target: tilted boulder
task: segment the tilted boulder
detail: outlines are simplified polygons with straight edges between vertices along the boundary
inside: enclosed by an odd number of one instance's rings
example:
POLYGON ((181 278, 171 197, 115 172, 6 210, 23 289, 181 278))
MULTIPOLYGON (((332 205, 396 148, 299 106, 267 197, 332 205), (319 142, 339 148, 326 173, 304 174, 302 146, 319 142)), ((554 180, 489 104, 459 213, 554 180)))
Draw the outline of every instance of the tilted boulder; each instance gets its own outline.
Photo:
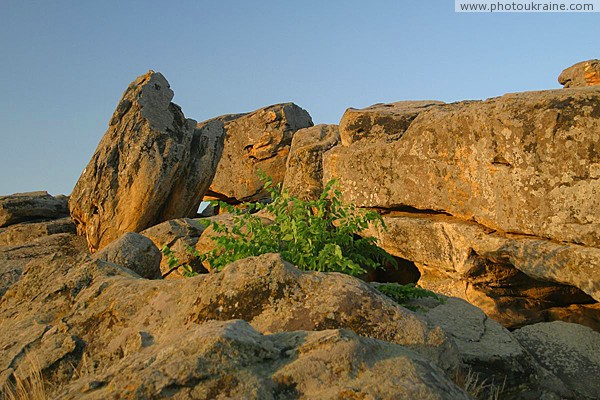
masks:
POLYGON ((306 200, 318 198, 323 189, 323 170, 322 163, 323 153, 327 151, 338 144, 340 140, 339 130, 337 125, 329 125, 321 124, 313 127, 301 129, 294 134, 292 141, 291 148, 286 167, 285 178, 283 182, 283 189, 293 196, 299 197, 306 200))
POLYGON ((65 196, 52 196, 44 191, 18 193, 7 196, 0 196, 0 227, 4 227, 22 222, 57 219, 68 216, 69 212, 67 204, 69 199, 65 196))
POLYGON ((600 85, 600 60, 595 59, 586 61, 580 62, 562 71, 558 79, 559 83, 566 88, 592 86, 600 85))
POLYGON ((525 348, 536 358, 540 365, 560 378, 568 389, 574 391, 577 399, 597 399, 600 392, 600 345, 600 333, 595 332, 588 328, 580 325, 556 321, 557 322, 533 324, 514 331, 514 335, 525 348))
POLYGON ((292 138, 296 131, 313 125, 310 115, 303 109, 292 103, 284 103, 263 108, 247 114, 229 115, 217 118, 224 123, 226 132, 224 149, 214 179, 211 184, 208 196, 235 201, 246 201, 259 199, 268 195, 262 190, 264 183, 259 179, 258 172, 262 170, 265 174, 272 178, 275 184, 283 181, 292 138))
POLYGON ((600 125, 600 89, 591 87, 571 89, 511 94, 484 101, 458 103, 432 107, 418 115, 399 140, 389 143, 382 140, 372 143, 359 141, 347 146, 337 146, 325 154, 323 164, 325 181, 337 177, 345 200, 363 207, 402 208, 442 211, 465 220, 474 220, 492 229, 541 237, 600 248, 600 125))
POLYGON ((394 141, 399 139, 408 128, 413 120, 422 112, 432 107, 446 104, 438 101, 401 101, 396 103, 384 104, 376 104, 363 109, 350 108, 346 110, 340 122, 339 127, 341 141, 344 146, 348 146, 357 141, 394 141))
POLYGON ((69 203, 72 218, 77 224, 79 233, 86 236, 91 251, 96 251, 127 232, 137 232, 166 220, 194 215, 215 172, 215 167, 222 148, 223 133, 222 123, 218 121, 196 126, 196 121, 185 118, 179 106, 172 103, 173 93, 162 74, 151 71, 133 81, 123 95, 111 120, 110 125, 88 165, 84 170, 72 193, 69 203))

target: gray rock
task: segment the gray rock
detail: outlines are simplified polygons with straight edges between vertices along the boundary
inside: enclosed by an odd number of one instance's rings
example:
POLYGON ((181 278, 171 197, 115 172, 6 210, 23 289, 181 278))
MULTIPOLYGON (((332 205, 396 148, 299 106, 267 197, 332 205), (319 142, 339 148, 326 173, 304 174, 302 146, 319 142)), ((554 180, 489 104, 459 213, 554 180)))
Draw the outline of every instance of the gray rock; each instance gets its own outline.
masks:
POLYGON ((7 196, 0 196, 0 227, 5 227, 14 224, 29 221, 56 219, 68 216, 69 212, 67 205, 68 198, 64 196, 52 196, 44 191, 39 191, 35 192, 19 193, 7 196))
POLYGON ((578 399, 598 399, 600 395, 600 333, 580 325, 557 321, 549 323, 542 323, 526 326, 512 333, 543 367, 552 372, 562 380, 567 387, 576 393, 578 399))
POLYGON ((226 134, 223 153, 214 178, 207 195, 214 198, 242 201, 258 200, 268 195, 262 189, 264 184, 257 175, 260 170, 272 178, 275 184, 280 183, 284 180, 286 164, 293 136, 296 131, 313 125, 310 115, 303 109, 292 103, 284 103, 263 108, 248 114, 228 115, 215 119, 224 122, 226 134))
POLYGON ((151 240, 145 236, 137 233, 130 232, 125 234, 105 247, 94 255, 94 259, 97 259, 113 263, 127 268, 133 271, 142 277, 148 279, 158 279, 162 277, 160 266, 162 254, 151 240))
POLYGON ((287 191, 290 195, 306 199, 317 199, 323 190, 323 172, 322 163, 323 153, 335 146, 339 143, 340 137, 337 125, 329 125, 321 124, 313 127, 301 129, 295 133, 292 142, 289 156, 287 161, 285 177, 283 184, 283 189, 287 191))
POLYGON ((558 78, 559 83, 566 88, 593 86, 600 85, 600 60, 596 59, 577 63, 574 65, 562 71, 562 72, 558 78))
POLYGON ((213 177, 222 146, 223 134, 222 123, 217 121, 196 127, 196 121, 185 118, 179 107, 171 102, 173 92, 165 78, 159 73, 151 71, 133 81, 123 95, 111 120, 110 125, 88 165, 83 172, 72 193, 69 204, 71 215, 77 225, 79 234, 85 235, 92 252, 100 249, 127 232, 138 232, 169 219, 194 216, 206 189, 213 177))

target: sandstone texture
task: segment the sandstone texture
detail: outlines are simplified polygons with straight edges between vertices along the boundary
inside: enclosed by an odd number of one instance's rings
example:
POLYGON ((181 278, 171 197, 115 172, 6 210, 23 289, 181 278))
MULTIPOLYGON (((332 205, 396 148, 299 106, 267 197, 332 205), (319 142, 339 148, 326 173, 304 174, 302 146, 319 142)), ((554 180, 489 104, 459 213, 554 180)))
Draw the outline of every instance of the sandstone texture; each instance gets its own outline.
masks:
POLYGON ((379 141, 394 141, 400 139, 412 122, 420 113, 434 107, 445 104, 445 103, 437 101, 403 101, 395 103, 385 104, 380 103, 363 109, 357 109, 351 108, 347 109, 342 118, 339 125, 339 129, 341 137, 341 142, 344 146, 348 146, 357 141, 364 141, 368 142, 379 141))
POLYGON ((0 196, 0 228, 23 222, 41 220, 51 220, 69 216, 69 211, 67 206, 68 198, 64 196, 52 196, 44 191, 38 191, 36 192, 19 193, 7 196, 0 196))
MULTIPOLYGON (((392 212, 383 217, 388 230, 372 228, 366 232, 378 238, 379 245, 395 256, 414 262, 421 272, 420 285, 435 291, 462 298, 481 308, 490 316, 510 327, 560 318, 566 313, 558 311, 578 304, 583 306, 600 300, 600 249, 565 243, 561 243, 533 237, 505 234, 491 230, 478 224, 439 214, 418 214, 406 212, 392 212)), ((597 321, 600 316, 597 308, 589 308, 586 316, 578 321, 600 329, 597 321)))
POLYGON ((208 193, 209 196, 232 201, 246 201, 264 198, 267 194, 262 191, 263 183, 259 178, 258 172, 262 171, 277 183, 281 183, 284 179, 286 162, 289 154, 293 135, 297 130, 313 126, 313 122, 307 111, 292 103, 284 103, 263 108, 247 114, 228 115, 215 119, 224 123, 225 131, 225 142, 223 152, 215 175, 208 193))
MULTIPOLYGON (((591 87, 572 89, 511 94, 485 101, 467 102, 430 107, 415 118, 400 139, 389 143, 381 140, 375 142, 359 141, 347 146, 337 146, 325 154, 323 162, 324 181, 338 177, 345 200, 361 206, 393 209, 408 207, 413 209, 442 211, 464 220, 474 220, 492 229, 535 236, 600 248, 600 114, 600 89, 591 87)), ((344 128, 340 125, 340 136, 345 137, 344 128)))
POLYGON ((296 132, 293 137, 289 156, 287 162, 285 176, 283 183, 283 189, 287 191, 291 196, 295 196, 306 200, 318 198, 323 190, 323 170, 322 163, 323 153, 329 150, 338 144, 340 140, 338 125, 329 125, 321 124, 313 127, 302 129, 296 132))
POLYGON ((594 59, 596 60, 591 60, 580 62, 562 71, 558 79, 559 83, 566 88, 592 86, 600 85, 600 60, 594 59))
POLYGON ((42 237, 62 233, 76 233, 76 227, 72 220, 68 217, 64 217, 59 219, 39 222, 26 222, 8 226, 4 228, 0 228, 0 247, 5 246, 13 246, 23 244, 42 237))
POLYGON ((162 258, 162 254, 150 239, 140 234, 129 232, 112 242, 94 255, 94 258, 105 261, 110 262, 129 269, 146 279, 158 279, 162 277, 160 265, 162 258))
POLYGON ((515 336, 521 343, 539 362, 545 368, 555 374, 575 393, 577 398, 586 399, 597 399, 600 394, 600 340, 600 334, 580 325, 557 321, 550 323, 540 323, 524 327, 514 332, 515 336))
POLYGON ((80 234, 85 236, 91 251, 96 251, 127 232, 138 232, 163 221, 175 218, 194 216, 204 194, 214 175, 216 165, 221 153, 224 134, 222 122, 216 121, 197 126, 196 121, 185 118, 179 106, 172 103, 173 93, 162 74, 151 71, 133 81, 123 95, 111 120, 108 129, 74 189, 69 202, 70 212, 80 234))

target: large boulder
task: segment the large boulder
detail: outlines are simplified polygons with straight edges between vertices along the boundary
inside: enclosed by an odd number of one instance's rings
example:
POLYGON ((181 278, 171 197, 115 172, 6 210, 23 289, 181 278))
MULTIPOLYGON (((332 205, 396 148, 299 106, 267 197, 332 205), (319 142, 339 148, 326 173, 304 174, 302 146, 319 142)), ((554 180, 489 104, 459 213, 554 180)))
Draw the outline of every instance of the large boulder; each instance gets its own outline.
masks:
POLYGON ((558 78, 559 83, 566 88, 592 86, 600 85, 600 60, 595 59, 586 61, 580 62, 562 71, 558 78))
POLYGON ((600 125, 600 89, 591 87, 511 94, 489 100, 434 106, 420 113, 398 140, 391 142, 380 140, 373 143, 359 141, 347 146, 337 146, 325 154, 323 164, 325 181, 337 176, 346 201, 365 207, 442 211, 465 220, 474 220, 489 228, 505 232, 518 233, 600 248, 600 125))
POLYGON ((0 227, 4 227, 23 222, 58 219, 69 215, 68 205, 67 207, 68 199, 66 196, 51 196, 45 191, 18 193, 7 196, 0 196, 0 227))
POLYGON ((299 197, 306 200, 318 198, 323 189, 323 172, 322 163, 323 153, 327 151, 338 144, 340 140, 338 125, 329 125, 321 124, 313 127, 302 129, 296 132, 292 140, 290 152, 287 162, 285 176, 283 183, 283 189, 293 196, 299 197))
POLYGON ((96 251, 127 232, 137 232, 166 220, 195 215, 202 198, 215 172, 215 167, 221 151, 224 132, 222 122, 215 121, 196 127, 196 121, 185 118, 179 106, 172 103, 173 93, 162 74, 151 71, 133 81, 123 95, 112 118, 108 129, 76 185, 70 198, 69 205, 72 218, 77 224, 79 233, 86 236, 91 251, 96 251))
POLYGON ((307 111, 292 103, 284 103, 263 108, 247 114, 229 115, 215 119, 224 123, 226 133, 224 149, 216 173, 209 190, 208 196, 235 201, 246 201, 259 199, 267 195, 262 189, 264 183, 259 179, 258 172, 262 171, 277 183, 281 183, 284 178, 287 160, 293 135, 297 130, 312 126, 313 122, 307 111))
MULTIPOLYGON (((434 291, 463 298, 482 309, 489 315, 509 327, 518 327, 524 324, 566 317, 564 311, 573 305, 585 305, 600 300, 600 279, 596 272, 600 266, 600 249, 552 241, 539 238, 507 234, 489 229, 479 224, 445 215, 403 212, 392 212, 383 217, 387 229, 371 227, 366 233, 377 237, 379 245, 395 256, 414 262, 421 272, 419 284, 434 291)), ((599 309, 590 308, 587 315, 582 315, 580 322, 599 327, 597 321, 600 317, 599 309)))
POLYGON ((346 110, 340 122, 339 127, 341 141, 344 146, 348 146, 357 141, 394 141, 399 139, 408 128, 414 119, 422 112, 432 107, 441 105, 446 103, 435 101, 401 101, 395 103, 385 104, 379 103, 363 109, 350 108, 346 110))
POLYGON ((527 326, 515 331, 514 335, 520 342, 538 361, 542 366, 556 375, 565 383, 566 387, 576 393, 576 399, 598 399, 600 392, 600 333, 595 332, 588 328, 580 325, 557 321, 549 323, 541 323, 527 326))

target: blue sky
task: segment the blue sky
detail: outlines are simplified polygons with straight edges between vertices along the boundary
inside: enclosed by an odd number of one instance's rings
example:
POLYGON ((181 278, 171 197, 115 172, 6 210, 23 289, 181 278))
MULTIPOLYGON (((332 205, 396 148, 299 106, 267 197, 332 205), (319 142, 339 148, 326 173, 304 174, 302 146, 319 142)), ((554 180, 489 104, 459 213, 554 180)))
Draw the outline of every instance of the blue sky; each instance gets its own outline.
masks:
POLYGON ((335 1, 229 1, 225 0, 203 1, 54 1, 0 0, 0 195, 33 190, 47 190, 53 194, 69 194, 104 133, 113 110, 130 81, 150 69, 164 73, 176 95, 174 99, 188 117, 199 121, 223 114, 250 111, 270 104, 292 101, 308 110, 315 123, 338 123, 346 107, 364 107, 374 103, 419 99, 459 100, 491 98, 509 92, 559 88, 556 79, 561 70, 579 61, 599 57, 600 14, 456 14, 453 0, 335 1))

